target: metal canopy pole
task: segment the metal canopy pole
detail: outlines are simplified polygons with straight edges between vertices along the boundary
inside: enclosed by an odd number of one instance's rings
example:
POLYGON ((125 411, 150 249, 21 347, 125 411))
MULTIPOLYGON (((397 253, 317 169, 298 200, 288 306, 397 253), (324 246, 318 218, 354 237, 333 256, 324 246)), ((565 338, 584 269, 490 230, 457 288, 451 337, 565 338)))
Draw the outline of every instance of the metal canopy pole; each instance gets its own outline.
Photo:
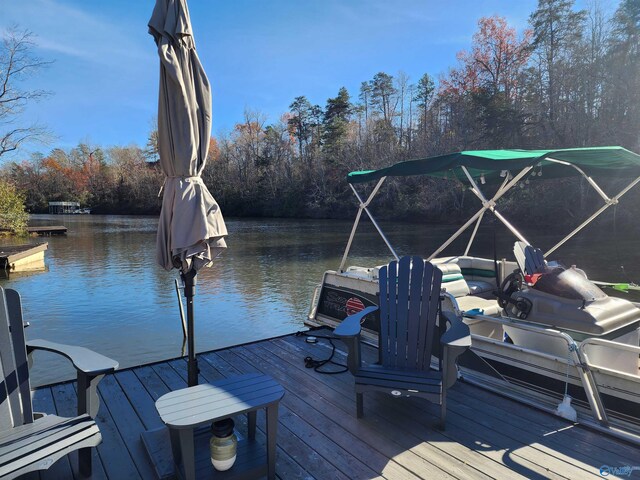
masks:
POLYGON ((499 212, 495 211, 496 201, 512 188, 521 179, 534 167, 532 166, 526 167, 513 178, 509 181, 505 180, 502 185, 490 200, 486 199, 469 173, 466 167, 462 166, 463 171, 468 178, 472 186, 471 191, 482 201, 483 205, 481 209, 474 215, 444 243, 426 259, 430 261, 440 253, 457 238, 487 210, 491 210, 496 216, 517 237, 521 240, 527 242, 524 238, 499 212))
POLYGON ((377 230, 397 261, 399 258, 386 237, 368 209, 368 206, 375 196, 387 177, 382 177, 378 182, 369 196, 366 202, 364 202, 351 183, 349 185, 359 202, 359 207, 353 227, 344 253, 342 259, 339 269, 343 273, 346 262, 361 216, 363 210, 366 212, 377 230))
POLYGON ((448 246, 462 233, 482 215, 489 207, 483 207, 473 216, 461 227, 443 244, 427 258, 427 261, 430 261, 440 253, 448 246))
POLYGON ((638 177, 615 196, 609 199, 604 195, 607 199, 604 205, 591 216, 561 240, 554 246, 546 252, 545 257, 551 254, 596 218, 609 207, 618 203, 619 199, 638 183, 640 182, 640 177, 638 177))
POLYGON ((474 240, 479 227, 484 215, 485 211, 482 211, 482 212, 477 221, 473 231, 466 248, 464 254, 466 256, 467 256, 474 240))
POLYGON ((495 195, 500 194, 500 196, 501 196, 509 190, 506 187, 510 180, 510 176, 508 175, 506 175, 504 180, 498 189, 495 195))
MULTIPOLYGON (((518 239, 528 244, 529 243, 517 229, 507 221, 505 217, 500 214, 495 207, 495 201, 509 190, 503 192, 499 189, 496 195, 491 202, 487 201, 477 184, 464 165, 462 168, 472 186, 471 190, 481 201, 485 205, 491 203, 489 206, 489 210, 515 235, 518 239)), ((524 176, 530 169, 525 172, 525 168, 514 180, 516 182, 524 176)))
POLYGON ((603 199, 606 202, 610 200, 606 193, 602 190, 596 182, 581 169, 577 166, 568 162, 555 159, 548 157, 544 159, 551 162, 560 164, 571 167, 578 171, 590 184, 603 199))
POLYGON ((517 238, 526 244, 530 244, 522 234, 512 225, 496 210, 492 210, 493 213, 517 238))

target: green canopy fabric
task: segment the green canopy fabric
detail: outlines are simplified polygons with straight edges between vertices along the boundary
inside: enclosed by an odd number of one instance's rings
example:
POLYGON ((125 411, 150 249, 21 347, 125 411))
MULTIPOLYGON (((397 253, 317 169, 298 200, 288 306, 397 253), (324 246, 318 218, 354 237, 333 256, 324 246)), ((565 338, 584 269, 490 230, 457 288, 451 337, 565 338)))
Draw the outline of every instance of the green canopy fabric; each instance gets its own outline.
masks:
POLYGON ((421 159, 405 161, 379 170, 355 171, 347 174, 347 181, 353 184, 373 181, 388 176, 402 176, 425 175, 440 177, 447 177, 452 175, 460 176, 454 171, 464 165, 475 179, 483 175, 488 179, 495 178, 504 170, 515 173, 529 166, 541 166, 548 177, 571 176, 580 174, 573 168, 548 161, 548 158, 566 162, 578 167, 590 175, 640 175, 640 156, 619 146, 603 147, 579 148, 553 150, 487 150, 465 151, 421 159))

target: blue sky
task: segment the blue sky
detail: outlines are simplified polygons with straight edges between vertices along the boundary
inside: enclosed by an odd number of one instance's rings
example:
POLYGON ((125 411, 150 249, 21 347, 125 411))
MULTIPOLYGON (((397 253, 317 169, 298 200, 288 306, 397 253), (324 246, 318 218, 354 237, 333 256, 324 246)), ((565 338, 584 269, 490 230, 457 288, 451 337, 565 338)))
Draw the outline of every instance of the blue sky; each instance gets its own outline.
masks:
MULTIPOLYGON (((303 95, 321 106, 344 85, 355 98, 361 83, 381 71, 394 75, 403 70, 414 83, 426 72, 436 77, 455 64, 455 52, 468 47, 480 17, 500 14, 520 31, 527 26, 528 15, 536 8, 537 0, 252 0, 190 0, 189 4, 197 49, 213 87, 213 135, 227 132, 243 118, 244 109, 259 111, 275 122, 296 96, 303 95)), ((0 0, 0 31, 13 24, 36 33, 37 55, 56 62, 30 81, 30 86, 51 91, 54 95, 28 109, 23 121, 37 121, 48 126, 57 137, 51 146, 29 146, 18 155, 23 158, 31 150, 46 152, 54 145, 69 149, 82 141, 104 147, 135 144, 144 146, 156 112, 159 67, 155 46, 146 26, 154 4, 152 0, 0 0)))

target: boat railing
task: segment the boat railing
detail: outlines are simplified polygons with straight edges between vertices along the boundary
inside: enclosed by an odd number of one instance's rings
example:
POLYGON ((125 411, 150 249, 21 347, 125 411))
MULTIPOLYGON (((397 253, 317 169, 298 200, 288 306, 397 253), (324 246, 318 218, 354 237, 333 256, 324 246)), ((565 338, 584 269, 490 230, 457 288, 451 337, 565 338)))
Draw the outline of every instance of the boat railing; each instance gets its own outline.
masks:
POLYGON ((311 321, 315 320, 317 312, 318 305, 319 299, 319 294, 323 285, 324 281, 324 276, 323 278, 323 282, 315 286, 309 311, 307 315, 308 320, 311 321))
POLYGON ((470 315, 464 312, 460 312, 467 318, 479 319, 508 326, 513 326, 528 331, 563 340, 567 345, 567 362, 571 361, 576 368, 595 420, 604 427, 609 427, 609 422, 605 410, 603 402, 590 366, 587 361, 583 358, 583 354, 572 337, 566 333, 553 329, 547 328, 543 326, 528 324, 516 319, 509 317, 494 317, 481 314, 474 314, 470 315))
MULTIPOLYGON (((636 373, 636 375, 610 368, 600 364, 590 361, 588 351, 590 347, 603 347, 612 349, 618 351, 626 351, 640 355, 640 346, 636 346, 598 338, 588 338, 581 342, 579 350, 589 368, 596 371, 625 377, 636 381, 640 381, 640 374, 636 373)), ((636 372, 638 372, 637 366, 636 364, 636 372)))

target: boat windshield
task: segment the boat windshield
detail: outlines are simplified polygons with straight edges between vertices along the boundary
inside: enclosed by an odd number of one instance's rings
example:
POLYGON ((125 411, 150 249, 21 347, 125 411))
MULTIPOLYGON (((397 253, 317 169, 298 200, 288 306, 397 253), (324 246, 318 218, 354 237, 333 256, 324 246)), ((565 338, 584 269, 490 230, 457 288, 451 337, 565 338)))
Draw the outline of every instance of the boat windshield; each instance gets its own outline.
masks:
POLYGON ((592 301, 604 298, 607 296, 601 289, 587 279, 587 278, 581 270, 574 268, 566 268, 563 266, 555 266, 553 267, 547 267, 535 284, 533 288, 540 291, 563 298, 575 300, 592 301))

